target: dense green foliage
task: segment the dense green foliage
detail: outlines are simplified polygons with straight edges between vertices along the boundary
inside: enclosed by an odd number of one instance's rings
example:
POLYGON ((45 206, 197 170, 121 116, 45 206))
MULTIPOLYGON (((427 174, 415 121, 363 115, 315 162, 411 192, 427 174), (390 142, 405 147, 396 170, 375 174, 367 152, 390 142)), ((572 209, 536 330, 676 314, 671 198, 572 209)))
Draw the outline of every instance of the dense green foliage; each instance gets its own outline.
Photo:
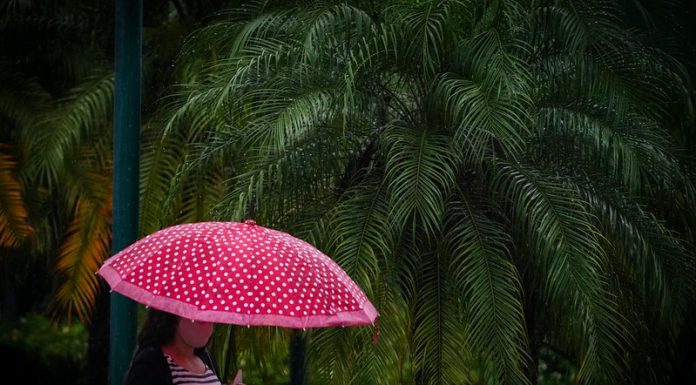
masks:
POLYGON ((86 319, 98 291, 97 280, 92 273, 107 253, 110 237, 110 183, 111 113, 113 97, 113 75, 110 69, 110 57, 106 54, 112 34, 92 34, 111 19, 108 4, 65 2, 25 2, 1 1, 0 40, 2 47, 0 66, 0 152, 3 196, 0 212, 0 238, 2 249, 0 264, 7 273, 2 276, 5 285, 16 288, 17 304, 2 301, 2 308, 10 316, 38 310, 31 307, 34 302, 44 303, 46 298, 37 297, 55 291, 53 304, 60 314, 74 314, 86 319), (61 280, 46 280, 44 273, 56 269, 61 275, 61 280), (32 291, 34 287, 42 288, 39 293, 32 291))
MULTIPOLYGON (((320 330, 310 335, 312 383, 488 383, 527 384, 534 379, 541 348, 548 345, 568 353, 577 366, 577 382, 598 384, 646 381, 644 351, 653 343, 642 338, 647 324, 659 339, 670 333, 659 325, 680 325, 692 296, 693 256, 678 232, 694 220, 694 189, 689 162, 674 137, 694 121, 689 113, 674 121, 675 108, 687 111, 692 105, 682 67, 624 26, 621 7, 608 2, 396 2, 270 4, 265 2, 235 10, 193 34, 177 63, 187 80, 162 112, 160 150, 145 158, 144 226, 157 228, 175 217, 240 220, 253 215, 259 223, 278 227, 310 240, 332 255, 367 292, 380 309, 381 341, 376 347, 369 344, 371 330, 320 330), (666 222, 678 213, 682 222, 666 222)), ((650 379, 666 375, 651 367, 650 379)))
MULTIPOLYGON (((459 0, 413 1, 325 1, 151 2, 146 6, 144 62, 144 116, 141 176, 141 226, 143 234, 180 221, 253 219, 309 240, 334 258, 360 284, 380 311, 378 345, 371 344, 375 327, 307 331, 311 384, 527 384, 531 383, 642 384, 678 383, 696 379, 693 228, 695 221, 694 134, 693 47, 683 39, 690 10, 678 2, 459 0)), ((3 57, 0 61, 0 253, 6 295, 31 272, 54 266, 62 278, 53 282, 56 315, 75 314, 87 320, 100 290, 93 272, 109 253, 111 117, 112 88, 109 2, 18 2, 0 1, 3 57)), ((276 330, 220 329, 213 348, 229 374, 238 363, 249 368, 248 382, 281 383, 287 374, 286 333, 276 330)))
POLYGON ((87 330, 80 324, 55 324, 44 316, 33 314, 28 314, 15 323, 4 321, 0 322, 0 355, 5 363, 9 363, 6 367, 14 373, 21 374, 23 383, 79 384, 84 383, 82 379, 75 376, 77 370, 81 370, 86 361, 87 343, 87 330))

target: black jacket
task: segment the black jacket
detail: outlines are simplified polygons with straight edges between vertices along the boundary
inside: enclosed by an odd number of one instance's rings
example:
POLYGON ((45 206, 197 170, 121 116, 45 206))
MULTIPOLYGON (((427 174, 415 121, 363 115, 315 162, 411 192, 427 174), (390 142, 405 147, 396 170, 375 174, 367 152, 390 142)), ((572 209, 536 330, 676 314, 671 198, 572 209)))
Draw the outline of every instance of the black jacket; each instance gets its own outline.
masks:
MULTIPOLYGON (((125 380, 125 385, 172 385, 172 379, 170 370, 166 359, 160 347, 151 345, 140 349, 136 353, 132 361, 125 380)), ((194 352, 203 360, 203 362, 207 365, 217 374, 217 372, 208 353, 203 349, 199 349, 194 352)))

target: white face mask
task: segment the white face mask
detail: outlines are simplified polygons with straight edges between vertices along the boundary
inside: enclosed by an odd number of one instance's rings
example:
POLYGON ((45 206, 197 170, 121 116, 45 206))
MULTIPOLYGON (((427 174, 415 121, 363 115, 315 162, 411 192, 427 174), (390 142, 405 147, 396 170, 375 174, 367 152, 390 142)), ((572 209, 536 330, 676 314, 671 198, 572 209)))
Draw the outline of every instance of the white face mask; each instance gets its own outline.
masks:
POLYGON ((213 331, 213 324, 209 322, 193 321, 181 318, 179 322, 178 329, 178 334, 186 344, 195 348, 200 348, 205 346, 213 331))

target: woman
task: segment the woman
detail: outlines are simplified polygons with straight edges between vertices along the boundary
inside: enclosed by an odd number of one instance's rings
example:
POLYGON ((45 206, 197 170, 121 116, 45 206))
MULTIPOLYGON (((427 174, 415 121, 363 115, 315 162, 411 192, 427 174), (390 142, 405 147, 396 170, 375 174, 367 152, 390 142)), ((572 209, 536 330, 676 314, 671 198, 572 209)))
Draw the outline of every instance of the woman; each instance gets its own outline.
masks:
POLYGON ((175 383, 179 385, 196 384, 221 385, 221 381, 216 372, 211 359, 205 348, 213 330, 213 324, 208 322, 193 321, 165 312, 157 310, 151 308, 138 336, 138 349, 132 361, 125 381, 125 385, 171 385, 175 383))

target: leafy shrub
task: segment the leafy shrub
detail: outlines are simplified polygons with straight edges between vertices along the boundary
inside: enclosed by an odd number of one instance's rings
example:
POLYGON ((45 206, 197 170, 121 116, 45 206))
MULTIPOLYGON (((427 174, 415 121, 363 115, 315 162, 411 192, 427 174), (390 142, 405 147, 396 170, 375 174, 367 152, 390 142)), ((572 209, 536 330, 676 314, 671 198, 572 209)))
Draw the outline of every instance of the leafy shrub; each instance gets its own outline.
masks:
POLYGON ((10 363, 11 370, 21 375, 25 383, 75 384, 79 382, 86 358, 87 346, 87 332, 83 325, 78 323, 67 325, 54 324, 44 316, 36 314, 30 314, 13 323, 6 321, 0 322, 0 361, 10 363))

